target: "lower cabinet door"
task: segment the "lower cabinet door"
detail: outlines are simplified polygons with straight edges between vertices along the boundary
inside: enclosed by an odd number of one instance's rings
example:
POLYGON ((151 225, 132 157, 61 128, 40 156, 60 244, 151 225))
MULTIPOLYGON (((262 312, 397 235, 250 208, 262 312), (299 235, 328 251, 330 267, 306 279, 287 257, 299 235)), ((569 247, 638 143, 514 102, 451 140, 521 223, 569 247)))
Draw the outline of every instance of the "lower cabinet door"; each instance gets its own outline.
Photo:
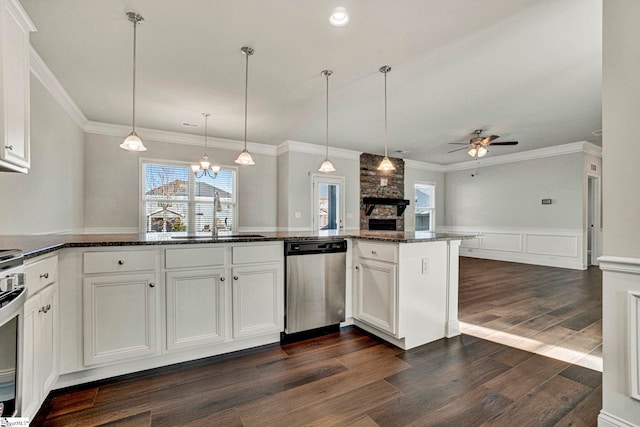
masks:
POLYGON ((356 299, 357 318, 381 330, 394 335, 397 333, 397 264, 365 259, 361 259, 357 269, 358 275, 356 283, 357 288, 356 299))
POLYGON ((157 327, 157 291, 155 285, 155 275, 151 273, 130 275, 115 275, 96 277, 85 277, 83 287, 84 349, 84 364, 88 366, 104 363, 109 363, 158 354, 157 327))
POLYGON ((224 269, 203 269, 203 270, 166 273, 167 301, 167 350, 176 350, 219 342, 225 340, 225 317, 224 308, 226 279, 224 275, 224 269))
POLYGON ((21 374, 21 416, 32 418, 36 413, 40 406, 40 388, 38 385, 36 373, 36 344, 38 337, 38 311, 41 307, 40 302, 40 296, 37 294, 28 299, 24 306, 24 311, 22 327, 23 333, 23 344, 21 374))
POLYGON ((239 338, 279 332, 283 330, 284 322, 284 289, 281 263, 252 266, 237 267, 232 269, 233 281, 232 299, 233 303, 233 338, 239 338))
POLYGON ((36 372, 39 384, 42 388, 42 392, 41 399, 44 399, 52 388, 58 377, 58 344, 59 340, 58 335, 58 284, 54 283, 40 292, 40 301, 38 333, 38 340, 36 344, 36 372))

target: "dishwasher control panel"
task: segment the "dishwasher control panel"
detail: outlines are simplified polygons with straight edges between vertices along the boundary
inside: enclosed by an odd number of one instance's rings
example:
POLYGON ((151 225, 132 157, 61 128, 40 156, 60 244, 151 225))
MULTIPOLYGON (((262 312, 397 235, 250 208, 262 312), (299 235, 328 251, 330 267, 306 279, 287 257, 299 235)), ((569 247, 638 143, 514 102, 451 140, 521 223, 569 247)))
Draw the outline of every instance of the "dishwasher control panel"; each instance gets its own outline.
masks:
POLYGON ((285 241, 285 255, 288 256, 302 255, 347 252, 347 242, 343 238, 338 240, 307 240, 285 241))

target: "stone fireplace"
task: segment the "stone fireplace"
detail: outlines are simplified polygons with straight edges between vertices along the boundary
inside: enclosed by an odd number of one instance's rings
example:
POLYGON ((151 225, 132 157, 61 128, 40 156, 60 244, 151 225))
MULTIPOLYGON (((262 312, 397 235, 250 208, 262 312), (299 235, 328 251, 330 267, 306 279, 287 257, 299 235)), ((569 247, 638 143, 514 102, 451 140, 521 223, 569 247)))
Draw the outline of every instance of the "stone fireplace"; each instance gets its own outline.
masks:
POLYGON ((387 172, 378 171, 377 167, 384 157, 363 152, 360 157, 360 230, 367 230, 404 231, 404 209, 408 203, 404 198, 404 160, 399 158, 390 158, 396 169, 395 171, 387 172))

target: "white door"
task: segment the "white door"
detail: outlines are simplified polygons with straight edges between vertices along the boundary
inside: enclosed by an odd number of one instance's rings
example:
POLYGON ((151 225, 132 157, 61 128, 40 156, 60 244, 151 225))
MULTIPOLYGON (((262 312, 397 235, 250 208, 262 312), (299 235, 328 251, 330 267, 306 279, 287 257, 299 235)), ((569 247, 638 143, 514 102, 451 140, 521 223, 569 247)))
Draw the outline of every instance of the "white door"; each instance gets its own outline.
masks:
POLYGON ((395 335, 397 331, 396 313, 397 297, 397 264, 362 259, 357 267, 358 275, 356 286, 357 286, 357 318, 379 329, 395 335))
POLYGON ((317 231, 320 230, 333 230, 337 231, 343 228, 344 220, 344 197, 344 193, 345 181, 344 177, 340 177, 312 174, 312 209, 313 229, 317 231))
POLYGON ((155 275, 151 273, 131 275, 119 275, 85 278, 83 294, 84 328, 84 365, 91 365, 125 360, 157 353, 157 320, 156 315, 157 297, 155 285, 155 275))
POLYGON ((283 330, 284 314, 283 292, 280 285, 282 281, 281 274, 282 274, 281 263, 232 268, 233 280, 233 338, 239 338, 279 332, 283 330))
POLYGON ((224 289, 225 282, 224 269, 206 269, 197 271, 170 272, 166 273, 167 299, 167 349, 172 350, 187 348, 222 341, 225 339, 224 332, 224 289))

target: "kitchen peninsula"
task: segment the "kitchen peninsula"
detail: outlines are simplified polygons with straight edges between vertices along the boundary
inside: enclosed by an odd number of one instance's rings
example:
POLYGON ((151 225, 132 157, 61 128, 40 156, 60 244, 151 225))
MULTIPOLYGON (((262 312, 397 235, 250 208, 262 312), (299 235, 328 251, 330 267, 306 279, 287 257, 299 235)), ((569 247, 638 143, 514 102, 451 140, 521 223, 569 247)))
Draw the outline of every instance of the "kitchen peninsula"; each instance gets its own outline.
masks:
POLYGON ((0 246, 21 249, 24 253, 29 299, 50 291, 52 328, 53 364, 46 384, 31 386, 39 391, 23 401, 23 415, 32 416, 51 389, 63 387, 277 342, 284 327, 284 240, 317 239, 343 237, 350 243, 347 258, 347 321, 404 349, 408 349, 442 338, 458 335, 458 248, 461 241, 476 236, 434 233, 348 231, 340 233, 268 233, 177 239, 160 234, 1 236, 0 246))

